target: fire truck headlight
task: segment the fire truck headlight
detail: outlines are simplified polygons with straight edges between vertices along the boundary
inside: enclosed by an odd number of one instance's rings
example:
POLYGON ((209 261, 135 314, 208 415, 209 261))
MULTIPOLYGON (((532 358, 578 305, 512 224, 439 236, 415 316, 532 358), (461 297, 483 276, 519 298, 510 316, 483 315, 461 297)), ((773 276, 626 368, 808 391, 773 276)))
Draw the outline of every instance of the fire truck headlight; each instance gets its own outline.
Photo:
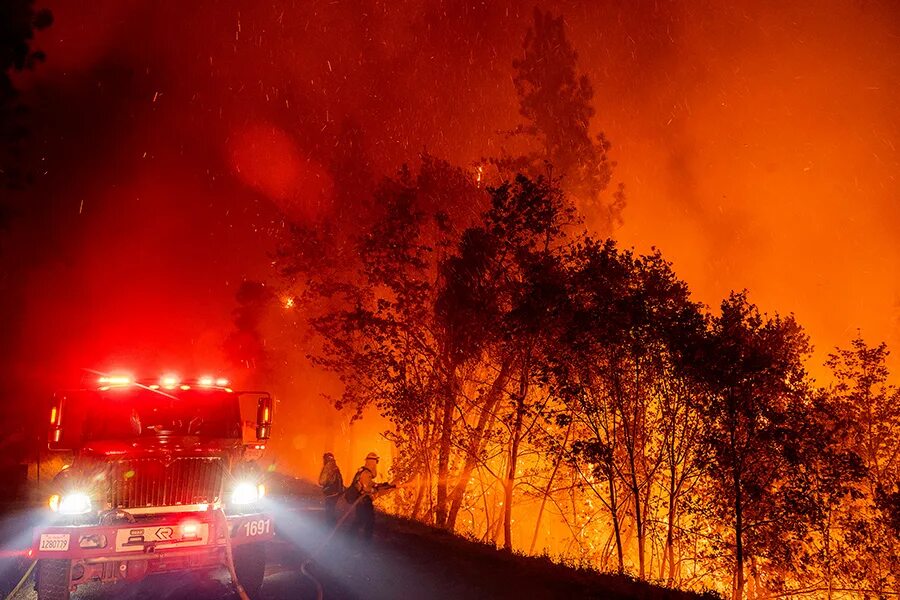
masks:
POLYGON ((259 500, 264 494, 264 487, 250 482, 243 482, 236 485, 232 492, 231 499, 232 504, 239 505, 244 505, 251 504, 259 500))
POLYGON ((51 508, 56 504, 56 511, 65 515, 78 515, 85 514, 91 511, 92 505, 91 501, 88 495, 80 492, 75 492, 66 494, 60 497, 57 503, 51 503, 51 508))

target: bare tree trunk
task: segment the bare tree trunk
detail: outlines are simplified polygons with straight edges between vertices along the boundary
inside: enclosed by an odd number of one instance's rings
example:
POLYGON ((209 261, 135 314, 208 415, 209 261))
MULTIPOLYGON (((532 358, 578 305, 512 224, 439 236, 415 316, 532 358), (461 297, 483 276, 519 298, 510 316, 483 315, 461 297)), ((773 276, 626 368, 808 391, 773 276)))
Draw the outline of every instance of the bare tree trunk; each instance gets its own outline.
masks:
MULTIPOLYGON (((674 528, 675 506, 674 490, 670 492, 668 502, 666 538, 660 566, 660 579, 666 579, 668 588, 673 585, 675 570, 673 542, 674 544, 674 528), (666 575, 666 568, 668 565, 668 575, 666 575)), ((670 480, 674 481, 674 475, 670 480)))
POLYGON ((630 466, 631 474, 630 480, 634 509, 634 513, 638 546, 639 572, 639 579, 645 579, 645 535, 643 517, 641 506, 641 494, 635 471, 636 465, 633 456, 630 460, 631 464, 630 466))
MULTIPOLYGON (((677 492, 676 487, 676 473, 675 454, 673 449, 669 447, 669 492, 667 518, 667 526, 665 546, 662 557, 660 572, 660 579, 666 578, 667 587, 673 587, 675 576, 674 545, 674 532, 677 502, 676 501, 677 492), (666 576, 665 571, 668 564, 668 575, 666 576)), ((673 440, 669 441, 674 445, 674 422, 672 425, 672 432, 673 440)))
POLYGON ((825 549, 826 574, 827 582, 827 600, 832 600, 833 594, 833 570, 831 552, 831 525, 832 513, 829 508, 826 523, 824 539, 825 549))
POLYGON ((744 569, 743 542, 742 538, 743 530, 742 500, 740 476, 736 467, 733 470, 733 482, 735 497, 735 504, 734 508, 735 524, 736 562, 735 566, 736 572, 736 580, 733 597, 733 600, 742 600, 743 596, 744 578, 744 569))
POLYGON ((502 510, 501 513, 496 519, 494 523, 494 527, 492 535, 492 541, 495 545, 499 545, 498 542, 499 541, 504 521, 502 510))
POLYGON ((615 490, 615 475, 611 466, 608 475, 608 480, 610 488, 610 509, 615 537, 618 563, 617 570, 619 574, 624 574, 624 557, 621 532, 621 526, 619 522, 618 511, 617 498, 615 490))
POLYGON ((416 474, 416 494, 411 513, 411 519, 418 520, 424 493, 423 479, 421 474, 416 474))
POLYGON ((753 580, 752 598, 763 599, 769 597, 769 596, 760 578, 755 556, 751 555, 749 560, 751 573, 753 580))
POLYGON ((482 539, 483 543, 488 541, 492 527, 492 523, 490 507, 488 503, 488 494, 484 486, 484 480, 480 473, 478 479, 481 486, 481 493, 484 506, 485 526, 485 533, 482 539))
POLYGON ((525 400, 528 389, 527 360, 522 366, 519 392, 515 406, 515 417, 510 450, 510 456, 505 487, 504 514, 504 549, 512 551, 511 520, 513 490, 516 474, 516 469, 520 442, 525 400))
POLYGON ((456 520, 463 501, 470 477, 476 465, 480 454, 485 433, 488 429, 487 425, 497 405, 502 397, 504 389, 509 378, 510 360, 504 360, 498 375, 484 399, 482 410, 476 427, 470 438, 466 451, 466 458, 463 468, 450 496, 450 508, 445 528, 452 531, 455 527, 456 520))
POLYGON ((607 571, 612 551, 612 546, 614 539, 614 532, 610 532, 603 545, 601 556, 600 571, 607 571))
MULTIPOLYGON (((629 433, 628 418, 623 407, 622 412, 624 436, 624 444, 626 451, 628 473, 619 473, 629 493, 633 509, 638 547, 639 578, 644 580, 645 570, 645 539, 640 486, 637 477, 637 462, 635 454, 636 450, 635 446, 636 442, 633 429, 629 433)), ((633 421, 630 426, 636 427, 633 421)))
POLYGON ((531 544, 528 553, 533 554, 536 543, 539 533, 542 517, 548 496, 550 495, 554 479, 561 463, 563 453, 569 438, 572 426, 572 422, 570 420, 560 451, 557 455, 553 469, 551 473, 546 487, 544 491, 536 520, 535 528, 531 544))
MULTIPOLYGON (((439 527, 445 527, 447 520, 447 494, 453 423, 453 411, 455 404, 456 384, 453 380, 448 387, 442 410, 440 443, 439 448, 437 494, 435 513, 435 524, 439 527)), ((455 378, 455 372, 450 373, 451 380, 455 378)))
POLYGON ((425 484, 424 488, 428 504, 428 521, 431 522, 435 515, 434 504, 434 497, 432 492, 433 488, 433 471, 430 457, 425 464, 425 484))

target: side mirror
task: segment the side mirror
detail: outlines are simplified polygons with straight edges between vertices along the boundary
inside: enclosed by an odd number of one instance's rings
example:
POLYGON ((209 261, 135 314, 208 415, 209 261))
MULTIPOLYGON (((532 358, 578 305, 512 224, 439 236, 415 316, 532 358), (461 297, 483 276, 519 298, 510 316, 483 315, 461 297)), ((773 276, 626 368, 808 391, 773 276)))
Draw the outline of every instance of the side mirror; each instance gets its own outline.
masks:
POLYGON ((53 394, 50 401, 50 407, 49 418, 50 424, 47 437, 48 443, 49 450, 66 450, 60 446, 63 431, 61 424, 63 396, 57 394, 53 394))
POLYGON ((241 392, 239 398, 242 429, 241 437, 245 446, 259 445, 270 438, 273 418, 274 402, 271 396, 266 392, 241 392))
POLYGON ((64 393, 58 392, 51 396, 49 412, 48 447, 52 451, 59 451, 72 450, 80 446, 83 423, 83 416, 79 400, 80 396, 76 393, 64 393))
POLYGON ((274 405, 271 396, 266 394, 258 398, 257 413, 257 419, 256 436, 258 440, 262 441, 270 439, 274 405))

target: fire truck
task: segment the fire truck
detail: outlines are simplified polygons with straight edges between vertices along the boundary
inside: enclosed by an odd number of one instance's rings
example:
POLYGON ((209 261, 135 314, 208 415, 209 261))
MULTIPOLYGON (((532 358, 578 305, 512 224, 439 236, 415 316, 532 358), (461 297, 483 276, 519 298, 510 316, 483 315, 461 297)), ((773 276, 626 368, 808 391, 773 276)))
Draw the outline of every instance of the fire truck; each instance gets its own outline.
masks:
POLYGON ((226 567, 240 594, 256 597, 264 576, 266 543, 274 537, 274 523, 265 510, 265 470, 257 466, 272 429, 274 402, 269 393, 233 391, 226 379, 208 376, 187 380, 170 374, 152 381, 117 375, 102 375, 78 390, 54 393, 49 410, 49 449, 72 452, 72 462, 54 477, 48 504, 46 525, 35 530, 31 552, 36 561, 35 586, 39 600, 65 600, 81 585, 93 582, 137 581, 150 574, 188 570, 217 570, 226 567))

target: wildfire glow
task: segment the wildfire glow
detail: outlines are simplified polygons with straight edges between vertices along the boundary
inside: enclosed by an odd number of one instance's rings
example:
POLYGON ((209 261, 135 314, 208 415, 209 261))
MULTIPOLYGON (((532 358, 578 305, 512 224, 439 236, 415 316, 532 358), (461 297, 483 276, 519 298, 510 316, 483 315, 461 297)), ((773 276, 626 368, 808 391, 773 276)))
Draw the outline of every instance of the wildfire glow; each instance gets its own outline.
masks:
MULTIPOLYGON (((361 256, 349 248, 368 217, 380 214, 380 183, 400 165, 420 162, 421 148, 455 166, 484 193, 497 179, 494 158, 520 155, 522 112, 512 78, 535 7, 561 17, 578 59, 568 66, 594 90, 589 109, 568 125, 590 118, 589 137, 608 136, 615 175, 600 196, 607 200, 624 183, 627 199, 621 222, 610 221, 604 209, 584 210, 584 226, 637 251, 660 247, 698 301, 714 308, 730 290, 748 288, 764 310, 796 315, 816 346, 808 368, 818 381, 829 381, 824 356, 858 328, 899 354, 900 247, 896 233, 898 156, 898 3, 889 0, 813 2, 550 2, 377 2, 377 11, 356 11, 344 3, 180 3, 178 12, 132 10, 128 3, 100 0, 87 12, 61 8, 57 24, 34 38, 47 63, 16 76, 32 139, 23 155, 41 157, 32 167, 41 184, 27 187, 14 202, 36 209, 9 221, 15 251, 5 265, 15 283, 3 297, 12 326, 3 332, 12 354, 54 357, 61 368, 84 364, 84 355, 147 369, 153 379, 172 365, 238 364, 241 383, 263 372, 301 402, 284 403, 284 428, 270 449, 285 451, 278 464, 308 478, 316 475, 322 450, 336 444, 345 475, 359 466, 361 448, 383 444, 385 457, 394 450, 381 434, 389 425, 374 408, 352 425, 319 396, 341 397, 341 379, 306 360, 319 346, 305 323, 305 281, 282 283, 258 297, 243 294, 238 281, 273 276, 267 261, 293 233, 313 223, 326 241, 302 259, 328 258, 325 265, 340 270, 361 256), (185 40, 187 53, 149 42, 170 38, 185 40), (236 14, 245 25, 239 41, 229 30, 236 14), (128 351, 147 362, 117 362, 128 351)), ((566 428, 546 424, 529 411, 512 496, 503 497, 512 442, 502 437, 514 421, 509 391, 490 412, 474 406, 499 368, 459 367, 472 380, 458 399, 446 480, 457 477, 482 413, 488 420, 471 477, 466 474, 456 531, 501 544, 508 507, 516 551, 553 554, 615 571, 615 537, 622 533, 624 566, 635 573, 642 554, 652 580, 727 588, 732 577, 727 565, 702 561, 727 554, 727 532, 686 511, 686 496, 709 496, 689 468, 681 489, 652 461, 645 481, 633 484, 645 495, 646 549, 638 550, 636 517, 603 504, 612 496, 628 498, 621 465, 609 476, 600 457, 578 464, 563 452, 573 444, 566 428), (670 492, 687 490, 672 502, 678 521, 667 523, 670 492)), ((434 468, 396 493, 398 511, 433 520, 434 468)), ((2 381, 34 381, 22 360, 8 361, 2 381)), ((418 422, 429 447, 440 416, 423 412, 418 422)), ((96 380, 101 391, 134 384, 128 376, 110 375, 96 380)), ((212 368, 198 386, 232 392, 212 368)), ((169 373, 148 388, 176 390, 183 380, 169 373)), ((659 410, 640 426, 659 433, 665 421, 659 410)), ((571 141, 544 137, 530 152, 571 141)), ((760 589, 772 572, 757 555, 760 589)), ((435 206, 453 209, 453 194, 436 195, 435 206)), ((428 377, 418 363, 402 372, 411 379, 428 377)), ((46 429, 45 404, 33 418, 46 429)), ((26 384, 7 397, 29 398, 26 384)), ((454 241, 431 254, 453 254, 454 241)), ((828 554, 834 547, 824 544, 809 555, 828 554)), ((648 436, 650 449, 667 440, 648 436)), ((479 210, 461 207, 474 220, 479 210)))

